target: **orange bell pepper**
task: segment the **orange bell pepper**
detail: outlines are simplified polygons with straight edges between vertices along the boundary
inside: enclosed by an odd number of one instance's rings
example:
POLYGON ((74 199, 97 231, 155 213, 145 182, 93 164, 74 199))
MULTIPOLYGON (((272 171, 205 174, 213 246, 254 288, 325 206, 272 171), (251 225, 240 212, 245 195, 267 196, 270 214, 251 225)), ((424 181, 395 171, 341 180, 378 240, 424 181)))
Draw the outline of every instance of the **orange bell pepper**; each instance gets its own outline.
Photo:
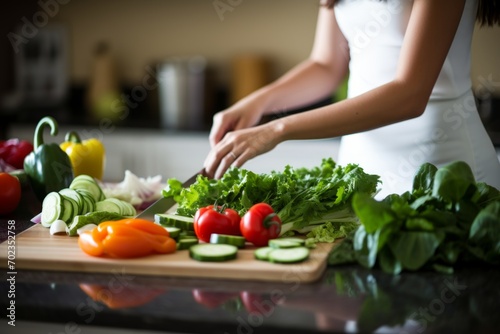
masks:
POLYGON ((80 234, 78 242, 81 249, 90 256, 108 256, 118 258, 130 258, 146 256, 152 254, 166 254, 176 252, 176 241, 170 237, 168 231, 162 227, 152 222, 143 219, 131 218, 114 221, 103 222, 93 229, 80 234))

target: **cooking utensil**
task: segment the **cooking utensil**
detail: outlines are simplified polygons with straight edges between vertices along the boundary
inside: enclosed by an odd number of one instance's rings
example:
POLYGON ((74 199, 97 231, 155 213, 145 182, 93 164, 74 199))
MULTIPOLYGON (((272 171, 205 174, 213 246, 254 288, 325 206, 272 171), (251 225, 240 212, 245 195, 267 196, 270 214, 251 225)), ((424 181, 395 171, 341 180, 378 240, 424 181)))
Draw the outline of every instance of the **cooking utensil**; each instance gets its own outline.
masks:
MULTIPOLYGON (((176 204, 176 203, 173 197, 162 197, 136 216, 136 218, 146 219, 147 220, 154 221, 154 215, 160 213, 164 213, 176 204)), ((205 175, 205 170, 203 169, 196 173, 183 183, 182 185, 185 189, 196 182, 198 175, 205 175)))

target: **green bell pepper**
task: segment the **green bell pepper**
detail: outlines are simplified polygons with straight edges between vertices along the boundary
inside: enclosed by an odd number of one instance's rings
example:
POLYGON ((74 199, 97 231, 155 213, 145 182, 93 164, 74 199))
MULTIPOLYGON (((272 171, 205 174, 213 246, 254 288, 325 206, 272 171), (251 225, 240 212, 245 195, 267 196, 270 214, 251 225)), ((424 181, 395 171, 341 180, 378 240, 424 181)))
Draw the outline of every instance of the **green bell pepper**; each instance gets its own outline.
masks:
POLYGON ((34 137, 34 150, 24 159, 24 169, 30 180, 31 185, 34 192, 41 202, 49 192, 56 191, 69 187, 74 177, 71 161, 66 153, 56 143, 46 144, 43 141, 43 131, 48 126, 50 127, 52 136, 57 135, 58 129, 58 125, 54 118, 47 116, 40 120, 35 130, 34 137))

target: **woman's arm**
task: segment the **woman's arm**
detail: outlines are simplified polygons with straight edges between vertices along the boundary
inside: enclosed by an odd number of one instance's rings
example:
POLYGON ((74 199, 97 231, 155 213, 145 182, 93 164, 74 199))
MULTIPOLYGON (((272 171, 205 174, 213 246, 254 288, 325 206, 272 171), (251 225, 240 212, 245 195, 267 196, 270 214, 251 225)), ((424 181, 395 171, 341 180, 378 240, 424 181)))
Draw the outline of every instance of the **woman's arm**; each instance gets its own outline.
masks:
POLYGON ((227 133, 222 140, 215 145, 205 161, 205 168, 208 175, 222 176, 231 165, 240 166, 253 157, 267 152, 285 140, 329 138, 364 131, 416 117, 422 115, 453 40, 462 15, 465 0, 414 0, 412 10, 401 51, 396 75, 393 80, 361 95, 324 107, 277 119, 255 127, 227 133))
POLYGON ((453 40, 463 11, 465 0, 415 0, 413 6, 400 56, 396 75, 394 79, 388 83, 356 97, 335 104, 276 120, 268 124, 270 131, 274 131, 277 136, 276 142, 293 139, 309 139, 333 137, 368 130, 419 116, 424 110, 453 40))
POLYGON ((348 56, 347 43, 337 25, 333 11, 321 7, 319 11, 313 48, 309 58, 292 69, 276 81, 258 90, 239 101, 227 109, 216 114, 213 119, 213 123, 209 138, 212 146, 216 145, 228 132, 247 128, 256 125, 264 114, 278 113, 314 102, 333 93, 345 77, 348 69, 348 56))
POLYGON ((264 102, 263 111, 267 113, 274 113, 312 103, 331 94, 337 89, 348 73, 349 55, 348 43, 338 27, 333 10, 322 7, 319 11, 313 46, 309 58, 296 66, 276 81, 262 88, 258 93, 264 102))

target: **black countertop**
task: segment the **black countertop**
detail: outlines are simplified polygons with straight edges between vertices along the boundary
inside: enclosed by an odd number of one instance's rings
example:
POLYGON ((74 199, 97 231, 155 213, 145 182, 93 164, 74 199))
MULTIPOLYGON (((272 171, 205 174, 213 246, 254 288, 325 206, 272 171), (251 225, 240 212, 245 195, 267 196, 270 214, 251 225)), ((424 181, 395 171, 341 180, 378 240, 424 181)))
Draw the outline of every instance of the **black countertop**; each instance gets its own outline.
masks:
MULTIPOLYGON (((232 281, 226 280, 185 278, 159 277, 130 275, 125 272, 114 272, 99 274, 18 270, 14 278, 3 268, 3 278, 0 282, 0 307, 3 311, 0 326, 0 333, 122 333, 127 329, 140 333, 162 332, 167 333, 346 333, 350 332, 405 333, 496 333, 500 325, 500 270, 496 268, 463 268, 450 275, 431 272, 405 273, 395 276, 353 265, 329 267, 319 281, 313 283, 232 281), (15 303, 15 327, 9 326, 10 304, 13 299, 15 303), (8 296, 13 290, 16 296, 8 296)), ((29 192, 24 192, 22 205, 9 217, 0 217, 1 241, 5 240, 9 220, 15 220, 16 234, 33 225, 29 220, 39 209, 39 205, 29 192)), ((22 244, 17 244, 17 253, 22 252, 22 244)))

